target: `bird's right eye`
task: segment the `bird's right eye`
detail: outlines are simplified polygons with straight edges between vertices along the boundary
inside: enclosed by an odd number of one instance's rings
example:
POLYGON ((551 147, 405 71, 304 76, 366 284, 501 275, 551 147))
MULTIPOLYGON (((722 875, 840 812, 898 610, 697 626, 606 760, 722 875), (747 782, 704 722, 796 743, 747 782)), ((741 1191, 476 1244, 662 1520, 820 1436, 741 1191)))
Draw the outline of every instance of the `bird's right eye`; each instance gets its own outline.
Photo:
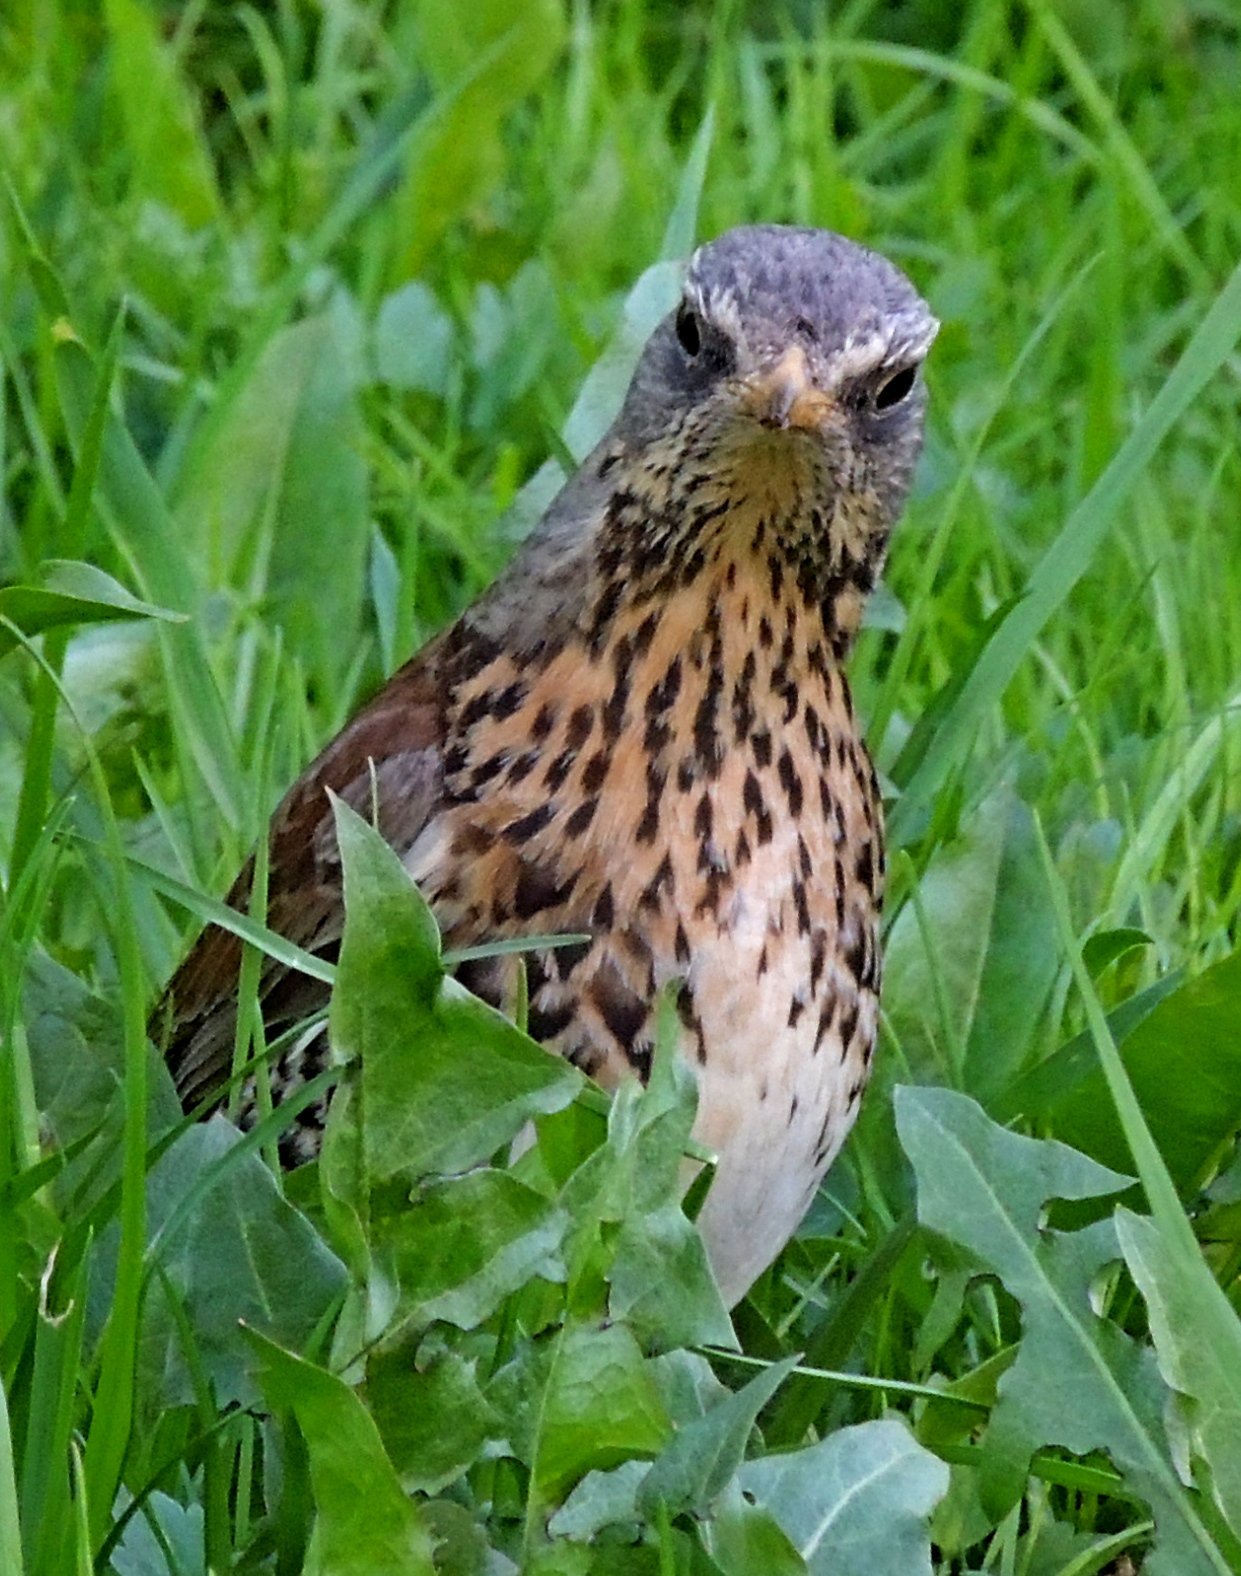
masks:
POLYGON ((678 341, 688 357, 693 358, 698 355, 702 347, 702 336, 700 319, 694 309, 687 302, 682 301, 675 320, 675 330, 678 341))

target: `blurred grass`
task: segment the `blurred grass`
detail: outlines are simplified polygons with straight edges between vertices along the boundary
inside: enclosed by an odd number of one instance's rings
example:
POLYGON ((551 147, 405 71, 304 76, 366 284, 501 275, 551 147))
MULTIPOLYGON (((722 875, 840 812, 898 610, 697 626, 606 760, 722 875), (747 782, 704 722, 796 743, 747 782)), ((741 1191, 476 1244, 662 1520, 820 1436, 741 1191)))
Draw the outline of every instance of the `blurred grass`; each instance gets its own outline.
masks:
MULTIPOLYGON (((190 616, 183 625, 109 624, 44 638, 44 670, 18 650, 0 664, 0 1019, 5 1125, 0 1188, 22 1186, 35 1137, 22 989, 45 953, 123 1011, 133 1075, 141 1013, 205 910, 165 900, 178 883, 214 896, 228 883, 285 783, 381 677, 479 590, 512 548, 520 489, 555 454, 578 387, 616 327, 625 291, 685 224, 676 198, 710 110, 698 236, 755 219, 827 224, 878 247, 912 273, 940 318, 926 459, 886 577, 900 607, 864 635, 852 671, 889 782, 918 791, 896 801, 885 1078, 944 1079, 984 1099, 1043 1060, 1041 1103, 1018 1112, 1053 1129, 1057 1090, 1078 1088, 1080 1015, 1021 816, 1032 809, 1045 830, 1076 934, 1100 941, 1094 990, 1109 1013, 1182 970, 1196 977, 1234 951, 1241 898, 1241 802, 1235 705, 1241 660, 1237 317, 1223 292, 1241 253, 1241 17, 1221 0, 1028 3, 673 6, 651 0, 457 8, 442 0, 243 5, 7 0, 0 18, 0 163, 12 191, 0 220, 0 580, 32 584, 49 558, 87 558, 138 596, 190 616), (1153 450, 1181 356, 1205 384, 1153 450), (1138 460, 1109 520, 1096 508, 1122 452, 1138 460), (1136 925, 1150 943, 1109 950, 1108 933, 1136 925)), ((931 1360, 984 1365, 1014 1337, 1012 1311, 984 1285, 963 1290, 967 1334, 926 1334, 948 1317, 905 1252, 909 1195, 881 1088, 805 1236, 740 1318, 748 1348, 765 1357, 817 1337, 820 1363, 922 1380, 931 1360)), ((73 1383, 79 1340, 26 1300, 58 1230, 42 1182, 0 1226, 0 1373, 10 1381, 36 1325, 45 1384, 73 1383)), ((124 1400, 113 1440, 92 1428, 81 1469, 94 1545, 112 1516, 124 1400)), ((145 1135, 133 1076, 125 1140, 127 1286, 133 1293, 145 1135)), ((139 1319, 133 1296, 111 1328, 91 1393, 123 1392, 139 1319)), ((1230 1106, 1225 1098, 1202 1144, 1216 1153, 1211 1220, 1232 1206, 1230 1106)), ((91 1558, 69 1517, 30 1568, 91 1558)), ((88 1250, 80 1232, 48 1284, 69 1305, 88 1250)), ((1195 1044, 1160 1023, 1172 1078, 1193 1077, 1195 1044)), ((1233 1299, 1240 1247, 1231 1225, 1215 1261, 1233 1299)), ((228 1504, 207 1507, 211 1547, 227 1547, 228 1504)), ((867 1415, 832 1392, 818 1426, 867 1415)), ((226 1429, 217 1474, 254 1444, 226 1429)), ((147 1473, 176 1446, 162 1435, 141 1452, 147 1473)), ((1014 1559, 1016 1533, 995 1532, 995 1558, 1014 1559)), ((63 1453, 67 1419, 45 1436, 63 1453)))

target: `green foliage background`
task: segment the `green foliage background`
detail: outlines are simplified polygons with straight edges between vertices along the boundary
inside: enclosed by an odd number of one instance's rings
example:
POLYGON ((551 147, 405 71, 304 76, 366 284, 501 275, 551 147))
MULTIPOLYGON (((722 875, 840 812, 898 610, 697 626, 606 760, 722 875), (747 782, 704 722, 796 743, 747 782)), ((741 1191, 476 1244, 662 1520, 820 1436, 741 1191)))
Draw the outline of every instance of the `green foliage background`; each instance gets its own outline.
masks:
POLYGON ((1238 382, 1241 377, 1241 15, 1229 0, 698 5, 420 0, 239 5, 6 0, 0 28, 0 1112, 0 1569, 6 1573, 395 1572, 995 1572, 1071 1576, 1137 1563, 1152 1576, 1241 1571, 1241 1259, 1238 686, 1241 681, 1238 382), (339 1085, 322 1162, 282 1179, 269 1165, 280 1112, 242 1141, 224 1120, 187 1125, 143 1036, 147 1006, 305 759, 402 658, 482 587, 618 400, 637 341, 675 292, 675 258, 730 223, 763 219, 828 224, 886 251, 916 279, 940 317, 926 460, 852 672, 888 793, 893 849, 883 1055, 860 1127, 794 1243, 729 1321, 675 1193, 694 1095, 673 1059, 611 1106, 451 981, 428 913, 364 825, 345 822, 350 922, 331 1009, 339 1085), (502 1153, 532 1117, 538 1141, 508 1170, 502 1153))

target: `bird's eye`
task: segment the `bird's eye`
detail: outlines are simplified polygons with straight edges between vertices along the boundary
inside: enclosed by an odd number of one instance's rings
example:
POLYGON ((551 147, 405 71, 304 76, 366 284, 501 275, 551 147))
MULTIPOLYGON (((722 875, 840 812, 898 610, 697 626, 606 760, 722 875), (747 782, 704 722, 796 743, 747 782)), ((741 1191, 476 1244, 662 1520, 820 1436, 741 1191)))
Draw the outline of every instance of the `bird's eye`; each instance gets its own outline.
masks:
POLYGON ((683 301, 677 313, 675 324, 675 330, 678 341, 687 355, 692 358, 698 355, 702 346, 701 324, 698 315, 688 303, 683 301))
POLYGON ((876 410, 886 411, 903 402, 913 390, 916 381, 917 369, 916 365, 900 369, 879 386, 872 397, 876 410))

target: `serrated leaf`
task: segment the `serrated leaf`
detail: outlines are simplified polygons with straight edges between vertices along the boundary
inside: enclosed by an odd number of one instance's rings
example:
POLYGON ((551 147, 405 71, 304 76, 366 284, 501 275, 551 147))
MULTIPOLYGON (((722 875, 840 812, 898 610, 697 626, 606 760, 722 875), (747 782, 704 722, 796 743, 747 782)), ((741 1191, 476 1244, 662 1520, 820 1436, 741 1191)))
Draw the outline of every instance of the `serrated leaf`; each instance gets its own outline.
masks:
POLYGON ((631 1459, 610 1470, 589 1472, 575 1487, 562 1506, 549 1520, 549 1530, 553 1536, 584 1542, 590 1541, 604 1527, 626 1522, 636 1522, 640 1519, 636 1501, 638 1488, 650 1465, 643 1459, 631 1459))
POLYGON ((252 1330, 247 1333, 260 1360, 259 1377, 270 1406, 293 1413, 307 1445, 316 1516, 304 1567, 305 1576, 435 1576, 430 1537, 417 1507, 406 1495, 383 1448, 378 1429, 355 1392, 338 1377, 286 1351, 252 1330))
POLYGON ((401 1286, 400 1316, 424 1322, 443 1321, 467 1330, 483 1322, 510 1293, 534 1276, 561 1280, 564 1271, 557 1254, 568 1223, 567 1216, 545 1197, 504 1172, 485 1169, 419 1189, 378 1231, 401 1286))
POLYGON ((203 1508, 198 1503, 185 1507, 158 1489, 148 1496, 142 1512, 131 1518, 109 1562, 117 1576, 167 1576, 170 1566, 163 1547, 170 1549, 178 1576, 206 1576, 203 1552, 203 1508), (153 1529, 152 1522, 158 1527, 159 1537, 153 1529))
POLYGON ((437 1493, 460 1477, 481 1456, 487 1444, 502 1434, 500 1420, 478 1385, 474 1364, 452 1350, 437 1351, 425 1364, 402 1348, 373 1353, 367 1362, 365 1402, 380 1431, 387 1453, 407 1492, 437 1493))
POLYGON ((220 1116, 188 1129, 160 1160, 148 1178, 147 1218, 165 1280, 152 1280, 147 1291, 137 1382, 148 1419, 155 1419, 166 1406, 191 1403, 196 1395, 176 1322, 167 1303, 167 1286, 177 1296, 194 1332, 197 1359, 212 1382, 219 1405, 255 1400, 247 1375, 251 1356, 238 1327, 242 1319, 291 1349, 305 1344, 344 1287, 345 1271, 306 1218, 286 1202, 271 1171, 256 1154, 243 1155, 226 1170, 165 1240, 160 1233, 204 1172, 226 1156, 242 1136, 220 1116))
POLYGON ((993 1514, 1005 1513, 1021 1491, 1031 1454, 1044 1445, 1056 1445, 1080 1455, 1106 1450, 1133 1490, 1151 1503, 1159 1538, 1146 1567, 1154 1576, 1189 1576, 1226 1570, 1173 1466, 1163 1417, 1168 1395, 1150 1353, 1095 1311, 1091 1294, 1098 1273, 1121 1252, 1109 1219, 1073 1233, 1039 1227, 1048 1200, 1103 1198, 1128 1186, 1128 1180, 1056 1141, 1036 1140, 1013 1134, 991 1122, 975 1101, 947 1090, 901 1088, 896 1091, 897 1128, 917 1178, 919 1220, 973 1254, 980 1266, 998 1275, 1023 1309, 1023 1336, 1017 1358, 999 1382, 999 1398, 982 1441, 981 1484, 984 1502, 993 1514))
POLYGON ((609 1468, 635 1456, 652 1457, 664 1446, 671 1428, 650 1372, 631 1333, 620 1325, 601 1327, 574 1323, 561 1328, 551 1339, 536 1347, 529 1347, 496 1377, 487 1395, 507 1420, 510 1445, 531 1470, 531 1494, 538 1505, 556 1501, 570 1485, 590 1471, 609 1468))
POLYGON ((752 1576, 759 1571, 765 1576, 806 1576, 807 1564, 767 1506, 751 1504, 734 1483, 724 1493, 703 1529, 707 1548, 725 1576, 752 1576))
POLYGON ((902 1422, 879 1420, 844 1428, 807 1449, 746 1463, 739 1475, 740 1485, 775 1517, 814 1576, 931 1576, 928 1518, 948 1488, 948 1467, 916 1442, 902 1422))
POLYGON ((536 1115, 560 1109, 575 1097, 583 1077, 565 1061, 541 1049, 499 1014, 444 974, 434 918, 398 859, 381 837, 340 801, 333 802, 343 866, 346 919, 330 1019, 332 1042, 340 1054, 361 1057, 358 1099, 364 1169, 371 1181, 402 1173, 417 1176, 465 1171, 491 1156, 536 1115))
POLYGON ((738 1471, 758 1415, 798 1361, 791 1355, 761 1372, 744 1387, 726 1398, 701 1418, 682 1427, 652 1467, 639 1491, 638 1502, 643 1514, 653 1520, 663 1508, 672 1517, 688 1510, 705 1511, 738 1471))
POLYGON ((1224 1291, 1215 1280, 1200 1253, 1182 1251, 1181 1244, 1165 1235, 1151 1219, 1121 1208, 1117 1213, 1117 1231, 1127 1266, 1145 1300, 1162 1373, 1168 1384, 1190 1400, 1188 1420, 1194 1449, 1209 1468, 1212 1493, 1234 1533, 1241 1537, 1241 1322, 1224 1291))

